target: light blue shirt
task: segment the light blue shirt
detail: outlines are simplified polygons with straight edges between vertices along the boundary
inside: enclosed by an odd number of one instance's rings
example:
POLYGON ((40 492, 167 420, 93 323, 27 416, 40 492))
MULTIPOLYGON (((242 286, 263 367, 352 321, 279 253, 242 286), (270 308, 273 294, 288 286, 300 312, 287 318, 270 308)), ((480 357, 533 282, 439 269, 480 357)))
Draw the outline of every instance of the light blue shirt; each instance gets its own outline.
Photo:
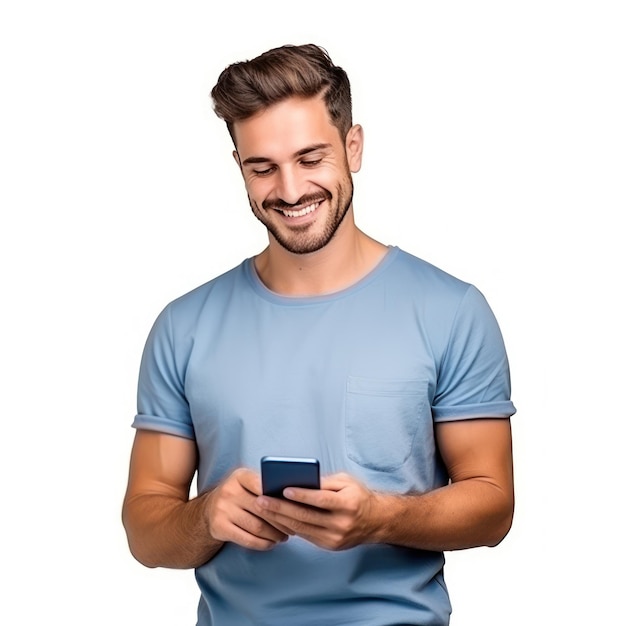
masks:
MULTIPOLYGON (((436 450, 433 422, 484 417, 508 417, 516 411, 511 401, 508 363, 498 324, 479 290, 396 248, 392 248, 373 271, 350 288, 326 296, 286 297, 269 291, 258 278, 251 259, 169 304, 159 316, 148 338, 139 374, 138 413, 132 426, 195 439, 199 451, 198 490, 204 492, 240 465, 257 470, 263 455, 318 457, 322 475, 345 470, 373 489, 405 493, 426 492, 446 484, 449 478, 436 450)), ((449 624, 450 605, 443 577, 443 554, 385 545, 365 545, 341 552, 325 551, 295 537, 269 552, 256 552, 229 543, 209 562, 195 571, 202 594, 198 614, 198 625, 333 625, 388 626, 394 624, 449 624)))

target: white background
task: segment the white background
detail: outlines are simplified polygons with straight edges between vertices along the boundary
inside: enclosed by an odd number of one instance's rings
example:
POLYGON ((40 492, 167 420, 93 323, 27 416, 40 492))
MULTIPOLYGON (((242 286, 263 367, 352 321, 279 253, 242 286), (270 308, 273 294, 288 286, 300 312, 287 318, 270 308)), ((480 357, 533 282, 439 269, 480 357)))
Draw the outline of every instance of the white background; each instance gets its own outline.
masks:
POLYGON ((265 245, 265 233, 249 211, 225 127, 212 113, 208 94, 223 67, 284 43, 319 43, 347 70, 353 85, 355 120, 365 126, 365 164, 356 178, 355 212, 360 227, 385 243, 397 245, 480 287, 501 323, 512 367, 517 500, 515 527, 500 547, 448 554, 447 578, 454 606, 453 625, 616 624, 622 619, 623 557, 624 315, 624 233, 626 153, 626 24, 622 2, 538 1, 514 2, 314 2, 84 1, 30 2, 3 2, 0 15, 1 386, 2 568, 5 574, 0 623, 194 625, 197 592, 192 573, 145 569, 130 557, 119 518, 132 435, 137 370, 143 344, 155 316, 168 301, 254 254, 265 245))

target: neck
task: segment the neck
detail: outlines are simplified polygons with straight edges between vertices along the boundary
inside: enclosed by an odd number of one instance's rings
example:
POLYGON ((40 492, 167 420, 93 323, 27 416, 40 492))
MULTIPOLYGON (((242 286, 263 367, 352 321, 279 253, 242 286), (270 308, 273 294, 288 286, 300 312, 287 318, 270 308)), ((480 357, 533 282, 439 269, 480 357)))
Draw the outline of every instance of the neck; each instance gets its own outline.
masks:
POLYGON ((295 296, 307 296, 327 294, 349 287, 371 271, 381 260, 388 248, 365 234, 355 226, 351 208, 331 241, 323 248, 315 252, 306 254, 295 254, 287 251, 270 235, 270 245, 255 258, 255 268, 262 282, 271 290, 282 295, 295 296))

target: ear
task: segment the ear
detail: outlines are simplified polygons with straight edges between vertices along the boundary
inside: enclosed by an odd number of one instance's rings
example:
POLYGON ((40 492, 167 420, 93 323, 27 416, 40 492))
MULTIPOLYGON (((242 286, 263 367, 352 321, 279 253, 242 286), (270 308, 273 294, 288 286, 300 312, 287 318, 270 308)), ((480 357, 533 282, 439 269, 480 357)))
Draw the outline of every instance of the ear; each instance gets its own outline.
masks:
POLYGON ((351 127, 347 134, 345 144, 347 161, 351 172, 355 173, 359 171, 361 167, 363 149, 364 139, 363 130, 361 126, 357 124, 351 127))

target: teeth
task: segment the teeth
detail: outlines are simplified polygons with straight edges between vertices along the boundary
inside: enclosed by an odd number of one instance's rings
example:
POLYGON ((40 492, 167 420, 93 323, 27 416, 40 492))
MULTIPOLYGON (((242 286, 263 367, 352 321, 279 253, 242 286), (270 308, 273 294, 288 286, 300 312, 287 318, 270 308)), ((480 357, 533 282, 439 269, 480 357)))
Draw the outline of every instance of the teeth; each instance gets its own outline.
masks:
POLYGON ((290 217, 300 217, 308 214, 315 210, 319 206, 320 202, 317 202, 297 211, 283 210, 284 215, 290 217))

